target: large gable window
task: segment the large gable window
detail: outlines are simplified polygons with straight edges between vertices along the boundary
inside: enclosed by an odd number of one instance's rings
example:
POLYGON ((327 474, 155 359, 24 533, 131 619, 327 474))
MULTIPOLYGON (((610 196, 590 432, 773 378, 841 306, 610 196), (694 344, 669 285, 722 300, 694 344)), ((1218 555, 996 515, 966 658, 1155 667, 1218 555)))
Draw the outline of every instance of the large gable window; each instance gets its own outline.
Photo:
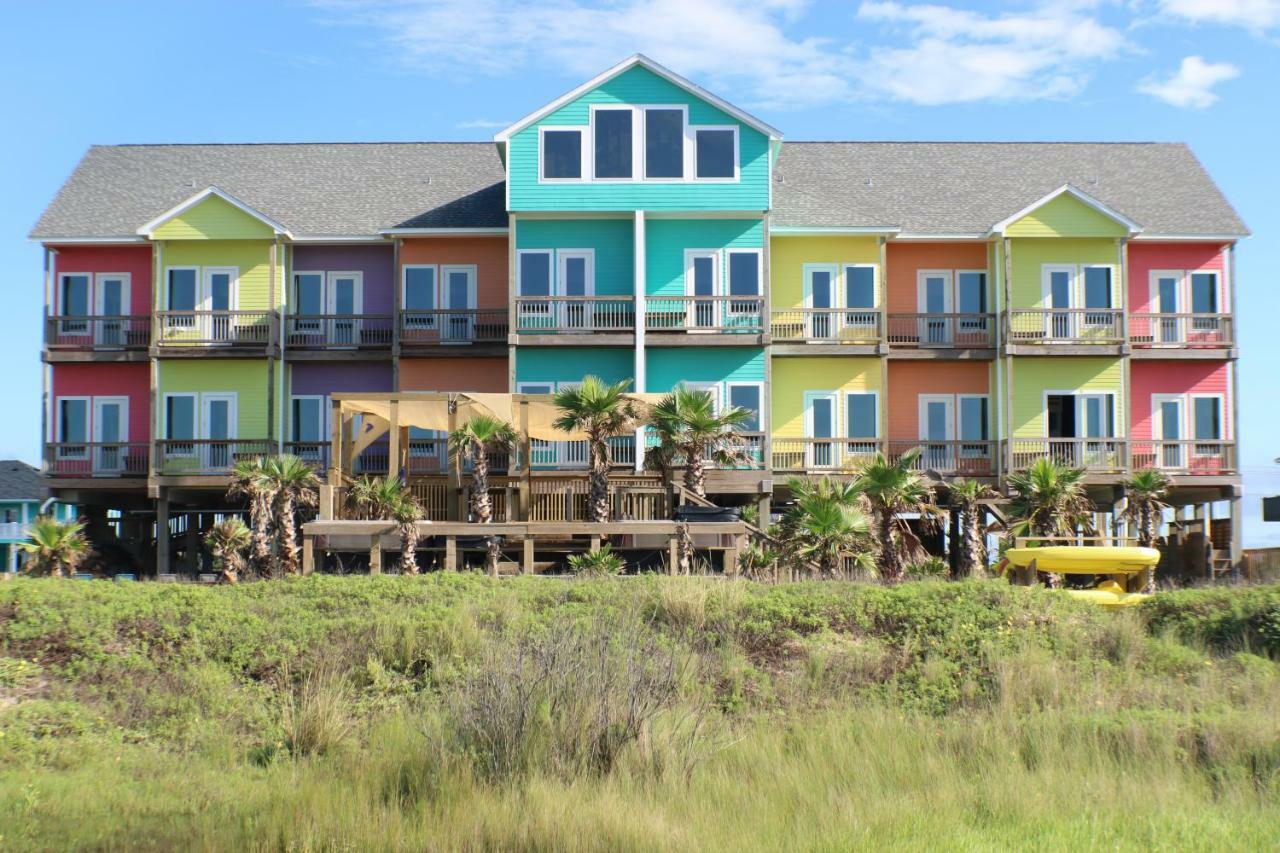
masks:
POLYGON ((683 109, 661 108, 645 109, 645 178, 684 178, 684 113, 683 109))
POLYGON ((599 109, 594 112, 594 177, 608 179, 629 179, 633 177, 633 114, 629 108, 619 109, 599 109))
POLYGON ((700 128, 695 131, 695 147, 696 177, 700 179, 731 179, 736 177, 737 157, 737 141, 738 137, 736 128, 700 128))
POLYGON ((542 178, 553 180, 573 180, 582 178, 582 129, 543 129, 542 134, 542 178))

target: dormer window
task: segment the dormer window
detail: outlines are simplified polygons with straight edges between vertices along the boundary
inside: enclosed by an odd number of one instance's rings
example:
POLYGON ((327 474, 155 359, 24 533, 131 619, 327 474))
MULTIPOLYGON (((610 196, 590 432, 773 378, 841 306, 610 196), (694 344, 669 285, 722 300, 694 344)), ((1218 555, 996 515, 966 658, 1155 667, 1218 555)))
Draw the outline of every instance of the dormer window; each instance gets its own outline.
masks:
POLYGON ((594 176, 598 179, 630 179, 633 175, 633 116, 630 108, 616 109, 598 109, 594 111, 594 176))
POLYGON ((577 180, 583 177, 583 134, 581 129, 557 129, 545 128, 542 132, 542 178, 553 180, 577 180))

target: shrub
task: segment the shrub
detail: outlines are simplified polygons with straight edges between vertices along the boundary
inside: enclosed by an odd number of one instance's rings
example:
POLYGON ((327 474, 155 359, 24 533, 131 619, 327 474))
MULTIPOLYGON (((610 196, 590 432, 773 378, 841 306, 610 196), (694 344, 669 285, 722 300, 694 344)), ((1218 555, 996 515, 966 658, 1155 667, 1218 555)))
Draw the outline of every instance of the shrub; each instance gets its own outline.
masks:
POLYGON ((344 678, 330 667, 324 667, 304 679, 299 687, 288 695, 284 701, 282 723, 285 743, 294 756, 320 755, 333 751, 341 745, 351 733, 352 725, 349 709, 352 702, 352 694, 344 678))
POLYGON ((572 573, 585 577, 596 577, 620 574, 625 568, 625 561, 621 556, 613 552, 610 544, 606 544, 597 551, 571 555, 568 559, 569 567, 572 573))

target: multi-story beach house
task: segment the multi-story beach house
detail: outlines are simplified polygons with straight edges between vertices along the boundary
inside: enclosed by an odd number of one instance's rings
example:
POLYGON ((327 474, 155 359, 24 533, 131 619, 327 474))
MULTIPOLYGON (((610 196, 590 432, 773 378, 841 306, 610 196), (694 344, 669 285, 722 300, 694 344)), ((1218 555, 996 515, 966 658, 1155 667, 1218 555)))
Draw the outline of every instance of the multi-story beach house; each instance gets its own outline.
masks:
MULTIPOLYGON (((920 465, 943 484, 958 476, 1003 480, 1034 460, 1048 456, 1087 470, 1091 495, 1106 512, 1123 500, 1122 480, 1137 467, 1158 466, 1173 478, 1171 503, 1206 523, 1213 503, 1230 507, 1213 536, 1228 561, 1240 555, 1240 478, 1237 460, 1233 252, 1247 229, 1186 145, 1157 143, 932 143, 784 142, 780 131, 643 56, 633 56, 481 143, 177 145, 105 146, 90 148, 31 233, 45 248, 45 470, 55 495, 120 519, 120 530, 197 533, 223 507, 228 467, 241 456, 286 450, 331 465, 331 394, 422 391, 547 394, 592 374, 651 393, 683 384, 711 390, 718 405, 751 409, 750 463, 711 473, 708 491, 720 501, 769 503, 792 474, 841 471, 869 453, 923 448, 920 465)), ((581 489, 585 456, 579 443, 539 440, 523 462, 529 496, 500 507, 507 513, 552 512, 534 497, 581 489)), ((361 471, 396 470, 441 489, 429 512, 455 513, 441 433, 413 428, 397 464, 373 446, 358 461, 361 471)), ((620 487, 641 486, 655 477, 629 437, 613 448, 620 487)), ((573 520, 575 503, 559 500, 560 517, 573 520)))

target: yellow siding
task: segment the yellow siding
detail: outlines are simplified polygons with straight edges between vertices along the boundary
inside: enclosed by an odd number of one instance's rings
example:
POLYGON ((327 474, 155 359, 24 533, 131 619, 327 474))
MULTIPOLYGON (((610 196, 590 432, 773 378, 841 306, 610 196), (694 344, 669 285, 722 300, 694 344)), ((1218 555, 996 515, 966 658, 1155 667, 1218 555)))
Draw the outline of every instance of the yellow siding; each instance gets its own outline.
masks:
POLYGON ((1064 193, 1007 227, 1006 235, 1010 237, 1120 237, 1127 233, 1126 227, 1074 197, 1064 193))
POLYGON ((1119 248, 1115 238, 1064 238, 1060 239, 1017 239, 1011 241, 1012 281, 1012 308, 1039 308, 1045 306, 1043 286, 1043 266, 1050 265, 1106 264, 1115 267, 1113 274, 1113 304, 1123 305, 1124 292, 1119 273, 1119 248))
POLYGON ((274 230, 260 220, 248 214, 217 196, 210 196, 182 214, 163 223, 154 231, 152 237, 156 240, 206 240, 269 239, 274 237, 274 230))
MULTIPOLYGON (((804 436, 804 392, 809 391, 836 391, 840 392, 877 391, 881 390, 881 360, 873 357, 784 357, 774 357, 772 368, 772 434, 782 438, 796 438, 804 436)), ((844 434, 843 403, 838 406, 840 413, 839 434, 844 434)), ((883 418, 884 403, 883 395, 879 407, 883 418)))
MULTIPOLYGON (((268 363, 265 359, 253 360, 200 360, 170 359, 160 362, 157 406, 163 407, 164 394, 180 392, 213 393, 235 393, 237 397, 237 437, 245 439, 261 439, 269 436, 267 418, 268 363)), ((157 416, 164 417, 162 407, 157 416)))
POLYGON ((1106 392, 1116 394, 1117 430, 1122 432, 1127 403, 1123 398, 1123 364, 1120 358, 1064 357, 1020 357, 1012 360, 1012 377, 1011 428, 1013 438, 1040 438, 1046 435, 1045 408, 1045 393, 1049 391, 1070 393, 1093 392, 1106 392))
POLYGON ((876 265, 877 306, 883 304, 883 277, 879 268, 880 257, 878 239, 874 237, 856 236, 807 237, 801 236, 773 236, 770 244, 771 308, 798 308, 803 306, 803 269, 805 264, 838 264, 851 263, 876 265))
MULTIPOLYGON (((163 245, 163 263, 165 267, 193 266, 198 267, 236 267, 239 271, 239 282, 237 290, 237 308, 244 311, 264 311, 273 307, 269 295, 271 280, 271 243, 266 241, 229 241, 207 242, 168 242, 163 245)), ((275 278, 275 307, 282 305, 286 288, 280 286, 285 277, 284 268, 277 268, 275 278)), ((155 288, 157 310, 163 310, 166 291, 163 277, 160 285, 155 288)), ((283 260, 284 250, 277 251, 277 259, 283 260)))

